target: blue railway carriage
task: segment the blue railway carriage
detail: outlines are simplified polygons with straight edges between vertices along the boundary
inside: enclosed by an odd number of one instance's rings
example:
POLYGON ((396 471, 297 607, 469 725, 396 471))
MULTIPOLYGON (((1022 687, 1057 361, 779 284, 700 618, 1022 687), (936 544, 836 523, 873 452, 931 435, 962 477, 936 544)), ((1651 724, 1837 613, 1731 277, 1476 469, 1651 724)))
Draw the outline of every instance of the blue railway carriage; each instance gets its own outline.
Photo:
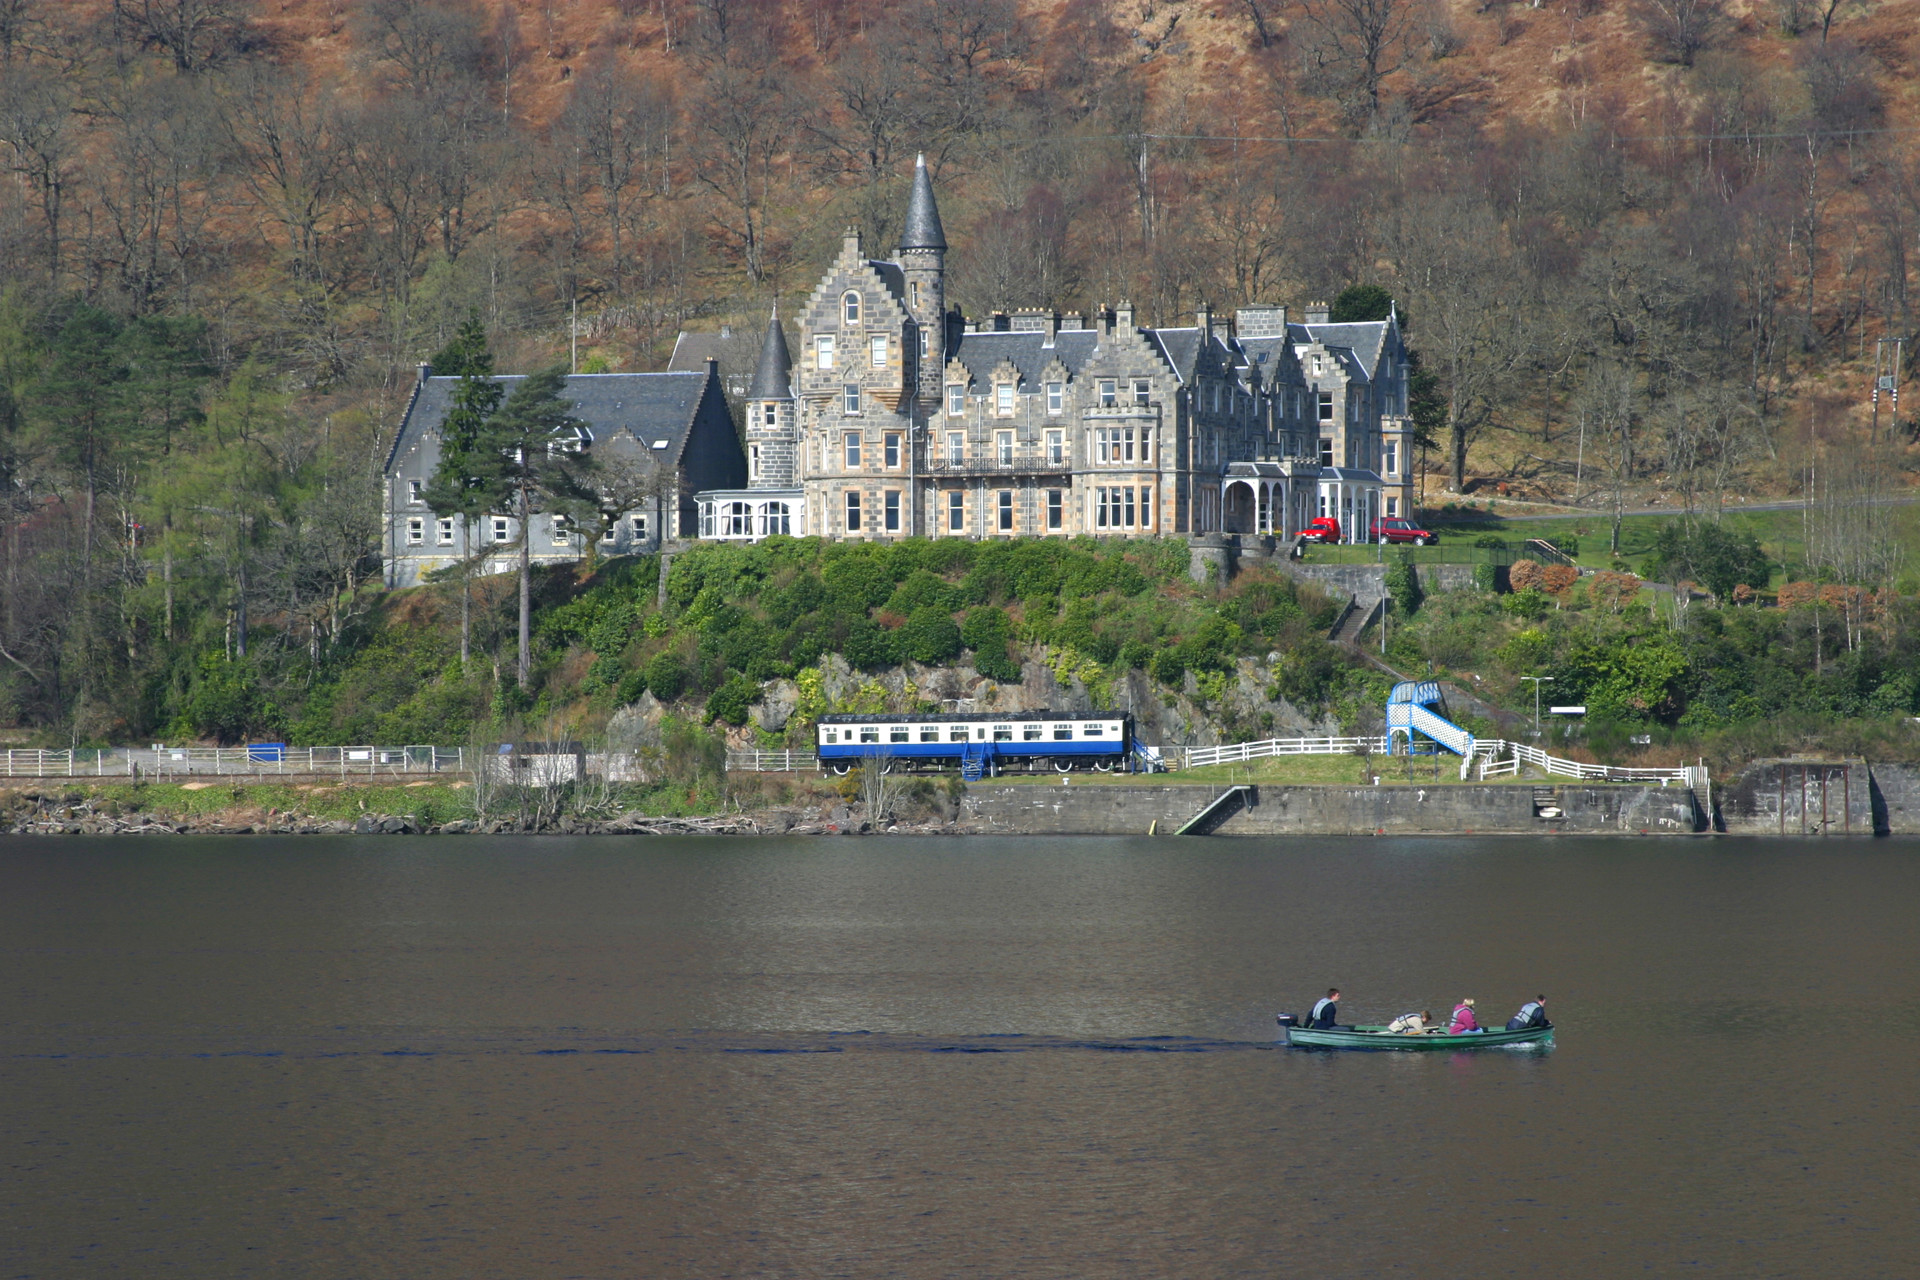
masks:
POLYGON ((889 768, 928 769, 959 767, 968 779, 1014 771, 1067 773, 1077 769, 1128 770, 1132 763, 1133 725, 1131 715, 1106 713, 1078 716, 1041 712, 993 714, 833 715, 822 717, 817 726, 817 751, 823 771, 844 775, 866 758, 879 756, 889 768))

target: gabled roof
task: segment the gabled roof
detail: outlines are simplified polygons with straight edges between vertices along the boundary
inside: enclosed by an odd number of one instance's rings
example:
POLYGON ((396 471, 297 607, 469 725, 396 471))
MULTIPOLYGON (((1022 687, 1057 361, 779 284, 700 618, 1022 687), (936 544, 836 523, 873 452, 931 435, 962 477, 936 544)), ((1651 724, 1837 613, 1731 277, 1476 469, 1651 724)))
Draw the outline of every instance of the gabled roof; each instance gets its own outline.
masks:
POLYGON ((1314 324, 1288 323, 1289 333, 1297 343, 1316 342, 1328 348, 1343 347, 1350 350, 1368 378, 1378 368, 1388 329, 1393 321, 1376 321, 1339 324, 1314 324))
POLYGON ((1201 347, 1200 342, 1201 332, 1197 327, 1155 328, 1143 330, 1159 348, 1183 385, 1192 382, 1201 347))
POLYGON ((972 332, 960 335, 948 359, 961 362, 975 382, 987 382, 993 370, 1006 361, 1019 368, 1021 388, 1030 388, 1037 385, 1046 366, 1056 358, 1066 367, 1070 375, 1077 375, 1099 346, 1099 335, 1095 330, 1059 330, 1049 347, 1043 330, 972 332))
MULTIPOLYGON (((566 378, 562 395, 573 402, 572 414, 587 423, 596 441, 603 442, 624 432, 650 456, 677 465, 707 385, 708 374, 691 372, 578 374, 566 378), (659 440, 667 442, 663 448, 654 447, 659 440)), ((420 383, 403 419, 386 467, 391 474, 397 460, 436 434, 452 405, 458 377, 430 377, 420 383)), ((523 375, 496 377, 509 397, 523 375)))

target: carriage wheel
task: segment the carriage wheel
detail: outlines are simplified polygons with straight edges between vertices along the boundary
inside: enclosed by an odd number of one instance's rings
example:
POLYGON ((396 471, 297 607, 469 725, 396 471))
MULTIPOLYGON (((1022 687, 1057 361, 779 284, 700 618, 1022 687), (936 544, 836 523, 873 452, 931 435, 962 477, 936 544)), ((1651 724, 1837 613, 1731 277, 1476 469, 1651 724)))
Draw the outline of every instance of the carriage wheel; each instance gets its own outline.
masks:
POLYGON ((1111 761, 1096 761, 1093 766, 1095 770, 1102 772, 1109 772, 1115 767, 1111 761))
POLYGON ((844 764, 836 764, 828 766, 830 770, 835 776, 842 777, 847 776, 851 771, 851 766, 844 764))
POLYGON ((1056 772, 1063 774, 1071 772, 1074 767, 1074 763, 1071 758, 1066 759, 1057 759, 1053 762, 1053 766, 1056 772))

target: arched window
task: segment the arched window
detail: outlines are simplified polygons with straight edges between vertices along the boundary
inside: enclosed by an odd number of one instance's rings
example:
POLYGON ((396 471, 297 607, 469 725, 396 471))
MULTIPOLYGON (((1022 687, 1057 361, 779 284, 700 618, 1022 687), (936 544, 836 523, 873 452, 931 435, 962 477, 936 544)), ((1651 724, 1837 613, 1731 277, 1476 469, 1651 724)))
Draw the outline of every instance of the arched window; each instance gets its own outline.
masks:
POLYGON ((858 324, 860 320, 860 293, 850 290, 843 295, 843 319, 846 324, 858 324))

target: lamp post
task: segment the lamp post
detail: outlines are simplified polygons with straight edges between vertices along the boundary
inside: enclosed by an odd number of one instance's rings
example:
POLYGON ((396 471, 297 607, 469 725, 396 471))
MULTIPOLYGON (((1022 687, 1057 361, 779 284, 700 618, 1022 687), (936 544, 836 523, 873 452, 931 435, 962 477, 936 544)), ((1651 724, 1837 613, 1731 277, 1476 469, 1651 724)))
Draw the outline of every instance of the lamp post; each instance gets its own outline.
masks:
POLYGON ((1534 738, 1539 739, 1541 732, 1540 709, 1541 683, 1546 682, 1554 682, 1555 677, 1526 676, 1520 678, 1535 682, 1535 703, 1534 738))

